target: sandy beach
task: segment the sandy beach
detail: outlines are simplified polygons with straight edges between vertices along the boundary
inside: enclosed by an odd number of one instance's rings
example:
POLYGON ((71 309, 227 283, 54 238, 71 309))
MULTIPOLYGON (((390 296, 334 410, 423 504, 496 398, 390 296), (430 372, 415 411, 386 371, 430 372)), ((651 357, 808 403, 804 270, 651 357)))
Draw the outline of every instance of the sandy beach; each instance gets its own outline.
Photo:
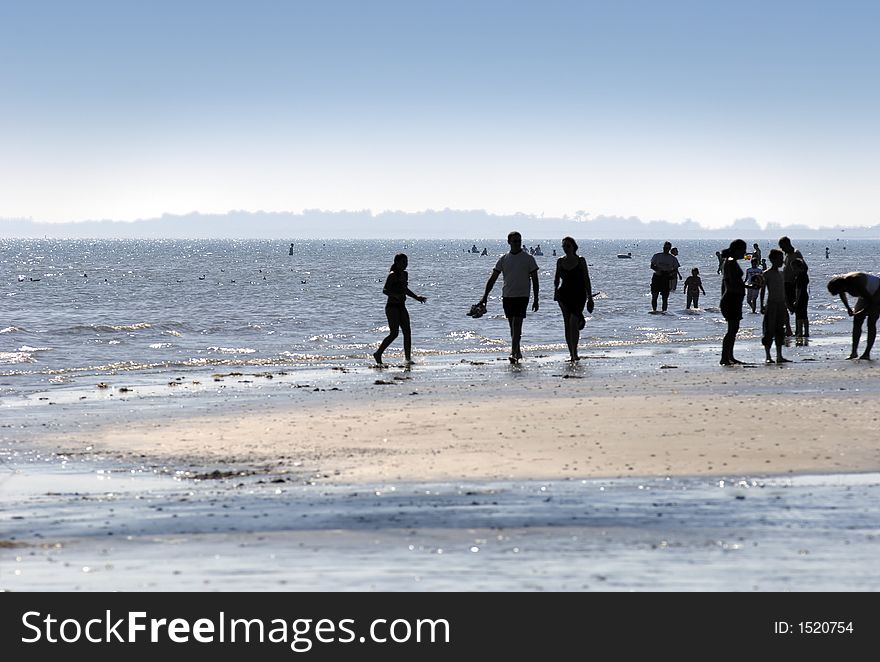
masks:
POLYGON ((201 471, 225 464, 229 471, 300 475, 327 481, 348 482, 546 479, 585 477, 863 472, 880 470, 880 402, 873 363, 830 362, 697 370, 658 367, 639 376, 596 376, 586 367, 537 380, 511 373, 485 373, 466 382, 434 384, 400 368, 377 373, 380 382, 278 403, 278 399, 205 416, 170 413, 158 420, 138 421, 52 438, 52 443, 67 453, 97 452, 201 471))
POLYGON ((258 379, 246 374, 211 393, 194 383, 156 386, 174 395, 152 396, 140 385, 122 398, 92 387, 56 393, 15 413, 3 431, 6 462, 0 481, 3 535, 0 539, 0 587, 13 590, 417 590, 875 590, 880 582, 875 566, 880 476, 877 369, 873 363, 815 359, 782 366, 710 367, 703 353, 643 357, 610 367, 598 357, 569 368, 553 357, 536 357, 516 370, 499 361, 457 365, 452 378, 426 366, 329 371, 308 387, 287 375, 258 379))

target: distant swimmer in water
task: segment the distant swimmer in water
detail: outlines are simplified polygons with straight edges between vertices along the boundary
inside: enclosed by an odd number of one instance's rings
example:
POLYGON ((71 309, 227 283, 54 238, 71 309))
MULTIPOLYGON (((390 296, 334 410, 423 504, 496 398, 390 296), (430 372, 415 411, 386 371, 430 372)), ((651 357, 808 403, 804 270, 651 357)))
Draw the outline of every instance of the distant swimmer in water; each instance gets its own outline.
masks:
POLYGON ((488 254, 487 248, 485 246, 482 251, 481 256, 487 256, 488 254))
POLYGON ((403 336, 405 359, 408 364, 412 363, 411 350, 411 330, 409 313, 406 307, 406 296, 411 297, 422 303, 426 302, 426 297, 417 295, 408 288, 408 274, 406 270, 408 263, 408 258, 406 254, 398 253, 395 257, 382 292, 388 297, 385 309, 389 327, 389 334, 382 342, 373 356, 378 365, 383 365, 382 356, 387 347, 395 340, 402 330, 403 336))
POLYGON ((292 256, 294 251, 294 245, 292 242, 289 247, 289 255, 292 256))
POLYGON ((827 286, 829 292, 834 295, 839 295, 846 308, 849 315, 853 317, 852 342, 852 349, 848 359, 854 359, 858 357, 858 348, 862 327, 867 317, 868 323, 867 344, 863 353, 860 358, 864 360, 870 360, 870 355, 876 336, 876 329, 877 321, 880 316, 880 277, 863 272, 853 272, 831 278, 827 286), (847 295, 858 297, 854 309, 850 306, 847 295))

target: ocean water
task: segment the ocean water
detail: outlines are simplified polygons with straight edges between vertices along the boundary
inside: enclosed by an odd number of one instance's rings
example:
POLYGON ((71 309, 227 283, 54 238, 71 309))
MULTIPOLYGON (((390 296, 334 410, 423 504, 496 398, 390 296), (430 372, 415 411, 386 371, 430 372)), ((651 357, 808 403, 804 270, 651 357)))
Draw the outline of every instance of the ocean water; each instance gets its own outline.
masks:
MULTIPOLYGON (((402 250, 410 256, 410 289, 429 298, 425 305, 410 300, 415 359, 423 364, 441 366, 469 360, 504 357, 509 352, 509 331, 501 309, 501 283, 496 284, 485 317, 476 320, 465 314, 481 295, 495 260, 508 248, 503 240, 423 241, 297 241, 290 256, 288 242, 222 240, 7 240, 0 242, 0 397, 7 400, 87 377, 93 380, 122 373, 146 375, 169 370, 197 373, 264 366, 293 370, 364 365, 387 330, 382 287, 394 254, 402 250), (488 249, 489 257, 467 252, 473 244, 488 249)), ((634 354, 644 350, 700 348, 716 353, 726 326, 718 310, 720 280, 715 252, 724 247, 713 241, 677 241, 683 277, 698 267, 706 290, 697 313, 687 313, 681 287, 670 297, 669 315, 650 315, 650 256, 661 249, 661 241, 581 241, 580 253, 587 258, 597 302, 582 334, 581 353, 634 354), (616 254, 629 252, 633 259, 618 259, 616 254)), ((880 272, 880 241, 794 241, 811 266, 811 343, 846 343, 852 324, 839 301, 824 288, 830 275, 855 270, 880 272)), ((559 240, 526 238, 525 246, 540 245, 541 310, 528 318, 523 330, 526 357, 567 357, 560 312, 552 297, 555 250, 561 255, 559 240)), ((760 337, 760 317, 746 313, 739 338, 747 340, 760 337)), ((401 359, 402 344, 399 338, 385 356, 392 361, 401 359)), ((765 258, 772 244, 760 241, 765 258)))

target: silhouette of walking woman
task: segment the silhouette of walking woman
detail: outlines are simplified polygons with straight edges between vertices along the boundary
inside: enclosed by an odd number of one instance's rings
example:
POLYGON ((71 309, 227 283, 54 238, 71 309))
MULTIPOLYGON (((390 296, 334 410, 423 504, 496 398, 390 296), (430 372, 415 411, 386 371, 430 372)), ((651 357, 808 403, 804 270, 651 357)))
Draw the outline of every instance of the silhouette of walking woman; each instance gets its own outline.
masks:
POLYGON ((720 307, 723 317, 727 320, 728 328, 722 343, 722 353, 720 364, 725 365, 740 364, 744 362, 734 359, 733 352, 734 345, 742 317, 742 307, 745 294, 744 275, 742 270, 738 263, 745 256, 747 248, 746 242, 740 238, 730 242, 730 247, 722 252, 722 294, 720 302, 720 307))
POLYGON ((565 335, 572 363, 580 360, 577 350, 579 341, 580 330, 585 327, 584 308, 586 304, 588 312, 592 313, 593 303, 591 284, 588 268, 585 258, 577 255, 578 246, 573 237, 563 237, 562 244, 565 255, 557 260, 554 282, 554 298, 559 304, 564 320, 565 335))
POLYGON ((409 296, 424 304, 428 297, 416 295, 408 287, 408 274, 406 270, 408 263, 408 256, 403 253, 397 253, 395 257, 382 292, 388 297, 385 310, 390 330, 389 334, 382 342, 373 356, 378 365, 383 365, 382 356, 387 348, 397 337, 402 329, 406 363, 412 363, 411 350, 411 330, 409 313, 406 307, 406 297, 409 296))

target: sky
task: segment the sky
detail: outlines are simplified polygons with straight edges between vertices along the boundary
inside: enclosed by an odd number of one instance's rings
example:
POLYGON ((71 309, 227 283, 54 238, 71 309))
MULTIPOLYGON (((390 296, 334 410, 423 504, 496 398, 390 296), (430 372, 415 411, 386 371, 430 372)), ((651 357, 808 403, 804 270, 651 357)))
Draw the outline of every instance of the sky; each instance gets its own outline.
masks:
POLYGON ((245 211, 484 209, 492 213, 593 217, 605 215, 678 222, 691 219, 707 227, 722 227, 738 219, 813 226, 880 224, 880 85, 880 3, 872 1, 668 1, 292 0, 192 1, 0 0, 0 218, 31 218, 38 221, 131 220, 174 214, 245 211))

